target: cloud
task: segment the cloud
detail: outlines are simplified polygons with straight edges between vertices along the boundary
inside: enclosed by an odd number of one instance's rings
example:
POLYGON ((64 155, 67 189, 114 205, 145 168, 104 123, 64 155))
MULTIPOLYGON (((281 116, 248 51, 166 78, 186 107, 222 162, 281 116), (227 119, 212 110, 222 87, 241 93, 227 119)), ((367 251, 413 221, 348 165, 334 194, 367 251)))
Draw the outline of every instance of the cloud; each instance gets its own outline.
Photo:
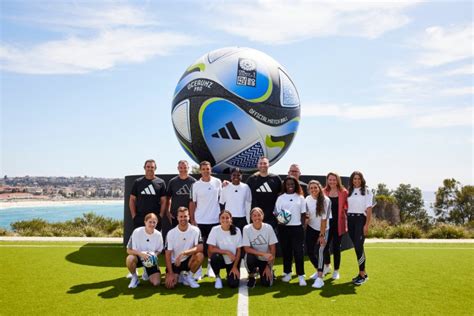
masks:
POLYGON ((441 95, 452 96, 456 96, 465 95, 474 94, 474 87, 470 86, 472 87, 462 87, 452 88, 442 89, 440 92, 441 95))
POLYGON ((302 107, 302 116, 305 117, 331 116, 349 120, 371 119, 392 118, 405 116, 412 111, 404 105, 394 104, 370 105, 337 104, 326 104, 312 103, 302 107))
POLYGON ((474 74, 474 65, 471 63, 459 67, 445 72, 444 71, 444 75, 451 76, 472 75, 474 74))
POLYGON ((473 30, 474 24, 470 23, 462 26, 454 26, 446 28, 439 26, 433 26, 426 29, 423 35, 419 36, 412 44, 424 51, 418 56, 417 62, 425 66, 438 66, 473 57, 473 50, 472 46, 473 40, 473 30))
POLYGON ((345 120, 362 120, 385 119, 401 119, 406 121, 412 128, 442 128, 460 126, 473 126, 472 107, 453 107, 417 106, 409 106, 401 104, 360 105, 352 104, 333 104, 311 103, 302 107, 302 117, 333 117, 345 120))
POLYGON ((473 112, 472 107, 462 107, 460 108, 448 108, 440 109, 431 113, 427 113, 423 115, 417 117, 412 120, 412 126, 418 128, 441 128, 445 127, 466 126, 473 126, 473 112))
POLYGON ((389 31, 399 28, 407 24, 411 20, 402 12, 416 5, 417 1, 407 2, 372 2, 364 3, 356 1, 328 2, 304 1, 276 1, 262 0, 260 1, 248 1, 235 3, 231 2, 224 2, 217 6, 210 6, 209 11, 214 12, 217 20, 213 20, 211 26, 229 33, 247 38, 252 41, 270 44, 283 44, 315 37, 338 36, 350 36, 374 39, 389 31))
POLYGON ((109 69, 121 63, 135 63, 142 62, 156 56, 163 56, 168 55, 179 47, 198 44, 195 39, 186 35, 167 32, 155 32, 131 29, 117 29, 109 31, 103 31, 97 36, 85 39, 73 36, 62 40, 50 41, 31 47, 26 47, 7 45, 0 46, 0 67, 7 71, 31 74, 79 74, 93 71, 109 69))
MULTIPOLYGON (((59 38, 50 40, 35 44, 11 43, 1 43, 0 48, 0 68, 7 71, 30 74, 80 74, 109 69, 121 64, 143 62, 157 56, 165 56, 184 46, 195 45, 202 43, 199 39, 181 33, 157 30, 153 27, 159 24, 153 16, 143 8, 126 5, 117 5, 101 2, 87 7, 79 6, 68 3, 61 5, 50 12, 44 8, 40 9, 38 14, 27 14, 23 17, 13 17, 16 22, 20 21, 35 24, 44 29, 53 28, 60 32, 59 38)), ((57 37, 57 33, 52 34, 57 37)))

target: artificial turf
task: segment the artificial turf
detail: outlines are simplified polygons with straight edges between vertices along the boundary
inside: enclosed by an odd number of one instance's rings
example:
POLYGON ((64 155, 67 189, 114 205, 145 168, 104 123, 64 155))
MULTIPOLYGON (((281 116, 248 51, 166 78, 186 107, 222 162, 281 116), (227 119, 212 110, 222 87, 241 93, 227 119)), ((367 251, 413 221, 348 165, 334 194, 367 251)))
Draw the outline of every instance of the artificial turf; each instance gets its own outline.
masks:
MULTIPOLYGON (((192 289, 182 286, 170 291, 162 286, 155 288, 143 281, 137 289, 127 289, 129 280, 125 278, 127 272, 124 266, 125 250, 119 245, 113 244, 46 242, 0 242, 0 315, 19 314, 70 314, 79 315, 102 314, 106 315, 139 314, 182 314, 233 315, 237 313, 238 290, 225 288, 221 290, 214 289, 213 279, 206 278, 200 281, 200 289, 192 289)), ((321 289, 312 289, 310 280, 307 287, 299 287, 295 278, 288 284, 280 282, 280 276, 272 288, 262 288, 258 285, 249 291, 249 315, 351 314, 358 315, 374 314, 411 315, 425 314, 474 315, 474 244, 366 244, 368 282, 360 287, 353 286, 349 280, 357 273, 356 257, 352 249, 342 253, 341 280, 332 281, 329 276, 325 278, 326 285, 321 289)), ((307 277, 315 271, 307 259, 305 265, 307 277)), ((282 265, 276 264, 277 275, 281 275, 282 265)))

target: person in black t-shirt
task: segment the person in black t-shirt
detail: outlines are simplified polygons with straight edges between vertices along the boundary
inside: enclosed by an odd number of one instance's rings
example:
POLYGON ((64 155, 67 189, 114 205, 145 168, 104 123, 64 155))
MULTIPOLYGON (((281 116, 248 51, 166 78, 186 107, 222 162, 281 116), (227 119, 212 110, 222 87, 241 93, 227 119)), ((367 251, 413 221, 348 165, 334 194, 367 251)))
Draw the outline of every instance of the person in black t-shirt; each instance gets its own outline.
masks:
POLYGON ((167 206, 168 212, 171 217, 171 228, 178 226, 177 216, 177 212, 178 208, 182 206, 188 208, 189 208, 190 196, 191 188, 193 183, 197 180, 188 174, 189 170, 189 163, 185 160, 179 160, 177 169, 180 175, 176 176, 169 180, 166 193, 167 197, 167 206))
POLYGON ((129 200, 129 206, 134 225, 134 228, 144 226, 144 218, 149 213, 154 213, 159 218, 159 222, 156 229, 161 230, 161 218, 166 215, 166 183, 160 178, 155 176, 156 166, 155 161, 150 159, 145 162, 144 167, 146 176, 136 179, 133 185, 129 200))
POLYGON ((252 196, 252 203, 251 208, 258 207, 264 211, 264 222, 269 223, 275 230, 277 226, 277 221, 273 213, 276 201, 281 190, 282 185, 282 181, 279 176, 268 172, 269 166, 269 158, 261 156, 258 162, 258 172, 250 176, 247 180, 247 184, 250 188, 252 196))

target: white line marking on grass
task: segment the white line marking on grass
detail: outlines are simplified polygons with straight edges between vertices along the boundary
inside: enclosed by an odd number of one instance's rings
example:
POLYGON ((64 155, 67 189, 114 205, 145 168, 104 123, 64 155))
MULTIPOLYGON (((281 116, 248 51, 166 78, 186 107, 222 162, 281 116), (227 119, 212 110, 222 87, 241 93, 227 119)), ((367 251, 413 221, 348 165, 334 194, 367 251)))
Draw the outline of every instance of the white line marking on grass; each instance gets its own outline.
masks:
POLYGON ((13 244, 9 245, 0 244, 0 248, 123 248, 123 246, 115 245, 17 245, 13 244))
MULTIPOLYGON (((248 292, 248 289, 246 284, 246 280, 248 276, 248 275, 247 271, 245 267, 241 266, 240 269, 240 278, 241 276, 239 289, 238 296, 237 315, 240 316, 248 316, 249 314, 248 292)), ((243 259, 242 262, 243 264, 243 259)))

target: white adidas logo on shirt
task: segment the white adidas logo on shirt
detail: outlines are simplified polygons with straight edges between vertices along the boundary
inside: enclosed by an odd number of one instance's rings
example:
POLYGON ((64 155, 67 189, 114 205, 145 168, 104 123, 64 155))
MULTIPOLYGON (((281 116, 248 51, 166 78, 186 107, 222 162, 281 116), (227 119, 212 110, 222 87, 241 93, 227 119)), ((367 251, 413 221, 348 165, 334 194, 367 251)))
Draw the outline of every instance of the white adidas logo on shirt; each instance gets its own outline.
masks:
POLYGON ((256 192, 268 192, 268 193, 272 192, 272 191, 269 185, 268 186, 268 182, 263 183, 260 187, 256 189, 256 192))
POLYGON ((142 191, 141 192, 142 195, 156 195, 156 193, 152 184, 151 184, 142 191))

